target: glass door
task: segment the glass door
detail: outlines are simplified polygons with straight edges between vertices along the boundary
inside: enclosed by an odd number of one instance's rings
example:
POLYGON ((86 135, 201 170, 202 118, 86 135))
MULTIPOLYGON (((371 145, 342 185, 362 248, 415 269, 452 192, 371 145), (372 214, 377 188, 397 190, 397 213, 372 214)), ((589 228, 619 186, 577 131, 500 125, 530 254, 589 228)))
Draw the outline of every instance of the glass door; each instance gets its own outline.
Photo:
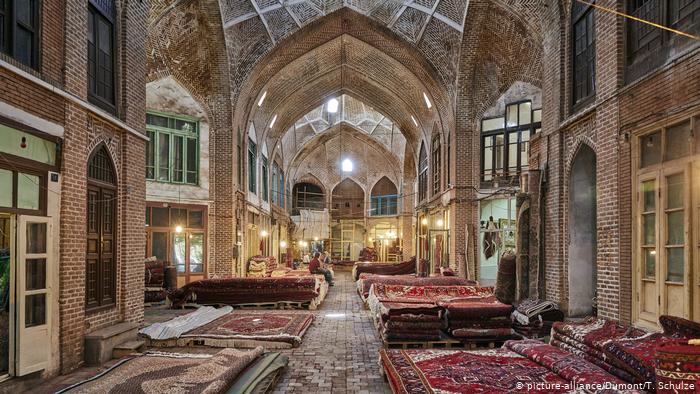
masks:
POLYGON ((14 270, 14 250, 13 252, 15 229, 14 216, 7 214, 0 214, 0 378, 10 376, 13 372, 14 334, 14 292, 13 274, 14 270))
POLYGON ((52 255, 49 243, 52 239, 50 217, 19 216, 17 239, 17 298, 18 302, 17 315, 18 344, 17 349, 17 374, 21 376, 47 368, 51 345, 50 340, 50 324, 51 306, 50 302, 51 290, 49 281, 52 277, 51 270, 52 255))

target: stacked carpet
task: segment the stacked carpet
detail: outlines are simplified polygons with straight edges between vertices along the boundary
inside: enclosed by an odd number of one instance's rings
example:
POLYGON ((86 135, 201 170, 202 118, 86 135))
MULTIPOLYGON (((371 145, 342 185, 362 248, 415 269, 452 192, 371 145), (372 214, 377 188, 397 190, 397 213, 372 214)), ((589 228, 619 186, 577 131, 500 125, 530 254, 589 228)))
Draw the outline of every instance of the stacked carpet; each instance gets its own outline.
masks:
POLYGON ((207 279, 189 283, 179 289, 174 290, 169 293, 169 298, 174 306, 179 306, 189 302, 201 305, 233 305, 257 303, 299 302, 317 306, 322 300, 325 291, 323 287, 329 286, 321 277, 307 273, 303 276, 265 277, 259 278, 241 277, 225 279, 207 279))
MULTIPOLYGON (((501 349, 478 351, 438 349, 413 349, 409 350, 385 349, 380 350, 380 362, 394 393, 406 394, 413 393, 556 393, 579 392, 571 388, 571 383, 579 385, 601 385, 585 392, 604 393, 620 392, 609 388, 626 383, 611 375, 596 365, 562 350, 538 341, 527 340, 523 341, 507 341, 501 349)), ((628 393, 639 393, 639 391, 627 390, 628 393)))
POLYGON ((377 250, 373 247, 366 247, 361 250, 359 255, 360 261, 373 262, 377 261, 378 257, 377 250))
POLYGON ((379 315, 379 329, 383 339, 386 341, 417 340, 427 341, 440 339, 444 328, 444 324, 440 314, 440 310, 436 308, 418 306, 421 304, 412 304, 413 306, 409 308, 396 307, 392 308, 392 304, 379 315))
POLYGON ((450 334, 456 338, 465 339, 479 339, 502 340, 511 339, 513 334, 511 326, 510 316, 512 309, 511 305, 501 303, 493 294, 486 290, 475 296, 461 297, 437 301, 437 305, 445 309, 445 320, 450 334))
POLYGON ((378 283, 392 285, 400 285, 423 286, 429 285, 438 286, 451 286, 455 285, 474 286, 478 285, 475 281, 454 277, 439 276, 429 277, 418 277, 412 274, 408 275, 384 275, 363 273, 359 277, 357 284, 357 289, 362 300, 366 302, 369 295, 370 289, 373 284, 378 283))
POLYGON ((376 262, 358 262, 354 264, 352 271, 352 276, 354 281, 358 280, 360 274, 365 273, 388 275, 397 275, 416 274, 416 260, 414 256, 412 259, 398 263, 376 262))
POLYGON ((559 309, 558 305, 551 301, 543 301, 536 299, 526 299, 519 304, 513 312, 511 316, 514 331, 523 337, 534 339, 543 338, 550 335, 553 323, 557 321, 563 321, 565 315, 559 309))
POLYGON ((225 349, 213 355, 172 353, 157 352, 125 359, 94 377, 60 391, 59 393, 142 393, 150 394, 168 393, 203 393, 220 394, 227 393, 234 384, 241 383, 241 390, 236 392, 254 392, 255 385, 265 380, 267 374, 276 373, 285 366, 284 357, 275 364, 269 361, 270 356, 263 356, 263 349, 259 347, 248 351, 225 349), (252 365, 259 365, 260 360, 265 360, 266 367, 249 369, 252 365))
POLYGON ((194 343, 206 346, 248 348, 263 346, 268 349, 290 348, 300 346, 303 336, 314 320, 314 314, 307 312, 270 311, 232 311, 231 307, 224 307, 217 310, 210 307, 201 307, 196 311, 186 315, 180 316, 163 323, 157 323, 140 330, 140 334, 148 339, 152 346, 168 347, 179 346, 187 346, 194 343))
POLYGON ((423 286, 401 285, 389 285, 381 283, 376 283, 371 286, 369 295, 367 299, 367 303, 371 311, 376 315, 380 304, 384 302, 401 303, 430 303, 435 304, 439 301, 453 298, 476 297, 483 297, 493 295, 493 289, 489 287, 469 286, 456 285, 454 286, 423 286))
POLYGON ((275 271, 278 267, 277 261, 274 257, 270 256, 253 256, 248 263, 247 276, 250 277, 270 277, 273 271, 275 271))

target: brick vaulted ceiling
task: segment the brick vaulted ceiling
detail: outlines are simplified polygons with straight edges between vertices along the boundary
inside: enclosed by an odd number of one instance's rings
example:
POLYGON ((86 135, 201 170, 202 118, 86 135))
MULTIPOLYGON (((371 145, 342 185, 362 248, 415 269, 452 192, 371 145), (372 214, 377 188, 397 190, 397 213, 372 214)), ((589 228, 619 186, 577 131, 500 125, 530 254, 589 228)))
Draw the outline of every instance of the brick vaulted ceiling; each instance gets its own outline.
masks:
POLYGON ((472 39, 484 42, 489 38, 470 32, 470 10, 498 8, 508 19, 507 25, 521 26, 514 33, 533 37, 532 42, 541 42, 539 20, 541 1, 537 0, 152 0, 148 40, 150 81, 171 74, 207 108, 209 113, 222 110, 211 103, 230 102, 233 127, 247 128, 252 123, 260 137, 274 148, 287 130, 298 120, 331 97, 347 94, 375 108, 389 118, 405 134, 407 146, 414 152, 432 129, 447 131, 455 128, 456 98, 458 88, 473 85, 468 81, 457 81, 463 75, 481 76, 483 72, 465 73, 461 66, 477 67, 480 55, 472 56, 477 62, 465 62, 464 48, 476 48, 490 53, 489 62, 501 61, 492 55, 498 51, 485 43, 464 44, 463 40, 472 39), (262 92, 267 92, 267 97, 261 108, 256 105, 262 92), (426 109, 423 93, 429 97, 434 107, 426 109), (275 128, 267 127, 276 114, 275 128))

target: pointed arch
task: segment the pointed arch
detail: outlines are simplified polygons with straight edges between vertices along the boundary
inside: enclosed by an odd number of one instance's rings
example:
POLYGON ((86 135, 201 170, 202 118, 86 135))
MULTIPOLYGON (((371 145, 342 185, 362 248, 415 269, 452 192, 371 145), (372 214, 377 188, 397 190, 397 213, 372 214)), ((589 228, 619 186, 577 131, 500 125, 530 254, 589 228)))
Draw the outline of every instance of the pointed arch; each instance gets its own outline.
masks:
POLYGON ((333 217, 342 218, 364 218, 365 190, 354 180, 348 177, 339 182, 332 190, 331 197, 331 212, 333 217))
POLYGON ((424 201, 427 197, 428 185, 428 158, 426 149, 425 145, 425 141, 423 141, 420 146, 418 166, 418 202, 424 201))

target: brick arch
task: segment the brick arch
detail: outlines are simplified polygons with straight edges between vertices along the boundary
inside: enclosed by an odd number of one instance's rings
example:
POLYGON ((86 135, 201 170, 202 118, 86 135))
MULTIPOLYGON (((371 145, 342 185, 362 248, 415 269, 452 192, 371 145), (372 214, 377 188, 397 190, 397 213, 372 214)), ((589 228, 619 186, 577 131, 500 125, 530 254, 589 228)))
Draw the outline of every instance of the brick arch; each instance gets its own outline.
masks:
POLYGON ((89 160, 92 156, 100 147, 104 146, 112 162, 112 166, 115 172, 117 179, 121 179, 120 164, 120 155, 118 154, 119 144, 119 140, 118 136, 106 134, 107 133, 102 132, 91 140, 85 149, 87 159, 86 166, 89 162, 89 160))
POLYGON ((324 194, 324 196, 328 196, 328 192, 324 184, 314 175, 310 173, 306 173, 292 183, 292 189, 296 184, 303 183, 308 183, 313 184, 319 187, 320 187, 324 194))
POLYGON ((363 182, 361 182, 354 177, 350 175, 351 176, 343 176, 340 181, 337 182, 330 187, 329 188, 331 191, 331 198, 334 190, 341 184, 347 181, 349 181, 358 186, 362 191, 364 196, 366 197, 367 195, 367 191, 365 187, 363 187, 363 182))
POLYGON ((384 182, 382 183, 385 184, 390 183, 394 190, 395 190, 396 194, 398 194, 398 189, 395 183, 386 176, 383 176, 375 182, 370 188, 370 196, 374 196, 375 188, 379 187, 380 186, 380 182, 384 182))
MULTIPOLYGON (((265 86, 277 73, 289 64, 326 43, 343 35, 348 35, 383 53, 397 63, 410 70, 424 86, 421 90, 421 100, 423 89, 431 98, 433 109, 441 118, 440 122, 447 126, 453 123, 453 111, 446 87, 440 80, 435 71, 425 57, 399 37, 375 21, 349 9, 344 8, 311 22, 283 40, 284 45, 278 45, 257 62, 255 67, 246 78, 243 86, 234 96, 235 109, 234 124, 242 124, 248 121, 265 86)), ((414 127, 409 117, 405 115, 404 127, 414 127)), ((357 71, 347 70, 349 75, 357 71)), ((326 93, 316 93, 318 97, 326 93)))
POLYGON ((581 149, 584 145, 591 149, 596 157, 598 157, 598 152, 597 147, 595 143, 591 137, 587 135, 581 135, 576 137, 571 146, 573 148, 568 151, 564 162, 565 164, 565 179, 568 179, 571 173, 571 168, 574 160, 581 149))

